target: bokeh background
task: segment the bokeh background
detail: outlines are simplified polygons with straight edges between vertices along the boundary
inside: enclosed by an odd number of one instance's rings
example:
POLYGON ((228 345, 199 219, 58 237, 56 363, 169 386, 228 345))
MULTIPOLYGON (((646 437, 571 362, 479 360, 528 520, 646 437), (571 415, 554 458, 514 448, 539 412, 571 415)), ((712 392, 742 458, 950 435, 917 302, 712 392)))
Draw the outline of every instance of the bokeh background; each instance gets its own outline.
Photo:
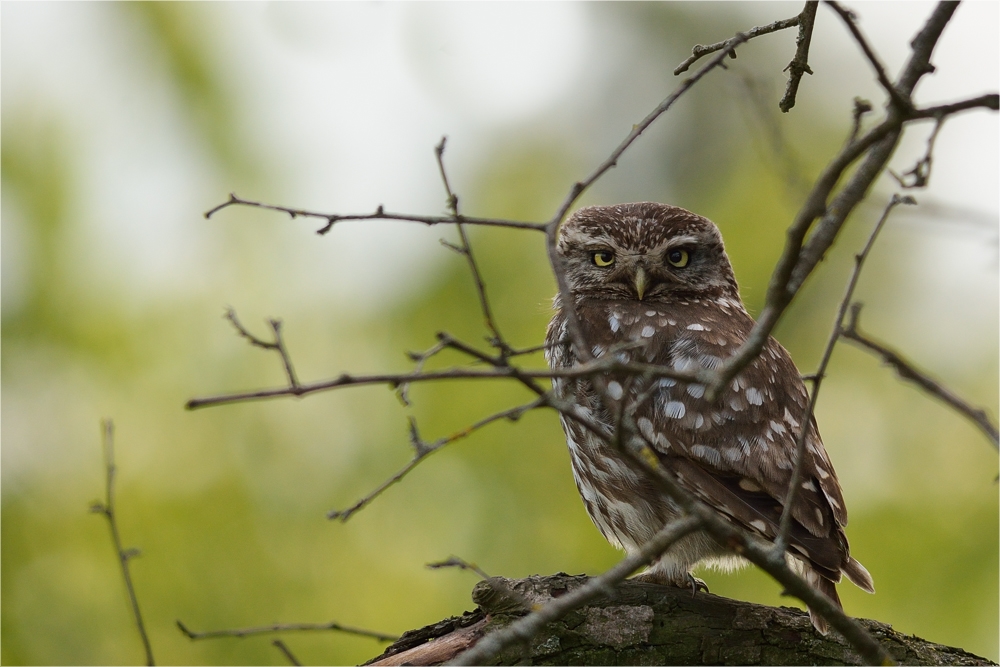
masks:
MULTIPOLYGON (((220 316, 228 304, 261 336, 266 316, 280 316, 301 379, 311 381, 352 372, 403 371, 412 367, 403 352, 430 348, 439 329, 475 342, 485 335, 465 263, 438 243, 455 231, 403 223, 349 222, 318 238, 316 222, 241 208, 202 218, 232 190, 248 198, 333 212, 402 211, 440 215, 446 209, 432 148, 448 135, 446 161, 464 213, 547 220, 574 181, 587 174, 677 82, 671 71, 692 48, 798 12, 799 4, 728 3, 298 4, 3 3, 2 24, 2 663, 119 664, 142 660, 105 522, 86 509, 104 494, 99 419, 111 416, 117 425, 118 512, 125 543, 143 550, 132 571, 156 657, 162 663, 282 663, 268 637, 190 642, 174 627, 176 618, 199 630, 296 621, 341 623, 398 633, 471 608, 472 573, 423 567, 454 553, 497 575, 600 572, 619 558, 589 521, 575 489, 556 416, 544 411, 491 427, 437 454, 346 524, 326 520, 325 511, 350 504, 408 461, 407 416, 431 440, 530 397, 512 384, 459 383, 413 386, 408 409, 386 388, 365 388, 187 412, 182 405, 193 396, 279 385, 284 379, 276 356, 249 347, 220 316)), ((964 419, 901 381, 869 355, 843 344, 837 350, 818 408, 818 421, 850 503, 852 551, 875 576, 876 596, 840 586, 848 612, 998 659, 998 499, 996 450, 964 419)), ((807 75, 792 113, 777 112, 795 31, 758 38, 682 100, 585 196, 583 204, 651 200, 680 204, 715 220, 723 231, 748 307, 758 310, 788 224, 808 184, 845 138, 855 95, 883 103, 871 72, 832 12, 821 6, 807 75)), ((976 112, 949 120, 938 138, 931 189, 914 193, 921 206, 895 212, 860 281, 864 327, 996 417, 998 396, 998 124, 996 114, 976 112)), ((476 229, 472 236, 502 331, 518 346, 541 342, 554 289, 538 234, 476 229)), ((815 368, 852 261, 895 185, 885 176, 776 331, 804 373, 815 368)), ((916 96, 922 102, 949 101, 998 89, 997 3, 961 5, 916 96)), ((857 7, 863 27, 894 74, 931 4, 866 2, 857 7)), ((319 632, 284 638, 305 663, 358 663, 382 651, 369 639, 319 632)), ((792 604, 768 578, 749 568, 735 575, 704 574, 715 593, 771 604, 792 604)), ((930 124, 911 130, 891 164, 904 172, 923 151, 930 124)))

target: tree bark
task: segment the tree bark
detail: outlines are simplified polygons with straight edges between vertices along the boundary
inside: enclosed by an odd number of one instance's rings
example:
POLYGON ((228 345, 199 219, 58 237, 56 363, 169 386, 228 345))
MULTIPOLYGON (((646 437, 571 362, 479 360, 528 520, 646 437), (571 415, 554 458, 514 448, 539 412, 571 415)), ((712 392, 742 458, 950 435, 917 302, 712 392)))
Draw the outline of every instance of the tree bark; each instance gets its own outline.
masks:
MULTIPOLYGON (((825 637, 814 631, 805 612, 787 607, 776 608, 719 597, 711 594, 627 580, 617 587, 614 594, 573 612, 548 626, 527 645, 508 647, 492 665, 632 665, 636 664, 715 665, 731 664, 754 665, 863 665, 857 653, 834 631, 825 637)), ((515 580, 497 577, 477 583, 471 596, 478 607, 472 611, 405 634, 382 654, 365 665, 442 665, 476 643, 481 637, 527 613, 526 605, 542 604, 583 584, 589 577, 560 574, 515 580)), ((994 665, 991 661, 968 652, 899 633, 885 623, 860 618, 860 622, 900 664, 945 665, 994 665)))

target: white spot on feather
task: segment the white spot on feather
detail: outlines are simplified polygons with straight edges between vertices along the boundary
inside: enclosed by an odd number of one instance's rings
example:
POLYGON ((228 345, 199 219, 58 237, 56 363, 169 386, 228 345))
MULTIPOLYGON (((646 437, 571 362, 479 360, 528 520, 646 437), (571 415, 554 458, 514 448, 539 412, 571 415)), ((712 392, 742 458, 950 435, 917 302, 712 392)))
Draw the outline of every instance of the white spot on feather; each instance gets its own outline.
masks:
POLYGON ((658 314, 657 313, 657 312, 653 310, 647 310, 644 314, 648 317, 652 317, 658 314))
POLYGON ((652 337, 655 331, 653 327, 649 325, 643 327, 641 332, 641 336, 647 338, 652 337))
POLYGON ((710 331, 710 329, 699 323, 693 323, 685 327, 689 330, 696 331, 710 331))
POLYGON ((694 383, 688 385, 686 389, 687 393, 694 398, 700 398, 704 395, 705 387, 704 385, 694 383))
POLYGON ((620 400, 623 395, 623 391, 621 386, 617 381, 613 381, 608 383, 607 388, 608 395, 615 400, 620 400))
POLYGON ((676 401, 668 401, 664 407, 664 411, 667 417, 679 419, 685 416, 686 408, 682 402, 676 401))
POLYGON ((610 315, 608 319, 609 325, 613 333, 614 332, 618 332, 620 328, 620 321, 617 313, 613 313, 615 314, 610 315))
POLYGON ((760 391, 753 387, 748 387, 745 392, 747 401, 753 405, 762 405, 763 401, 763 398, 760 391))
POLYGON ((754 520, 750 522, 750 525, 762 533, 766 532, 766 525, 764 521, 757 519, 759 520, 754 520))
POLYGON ((706 461, 713 465, 718 465, 722 461, 718 451, 713 448, 698 444, 691 446, 690 450, 693 455, 706 461))

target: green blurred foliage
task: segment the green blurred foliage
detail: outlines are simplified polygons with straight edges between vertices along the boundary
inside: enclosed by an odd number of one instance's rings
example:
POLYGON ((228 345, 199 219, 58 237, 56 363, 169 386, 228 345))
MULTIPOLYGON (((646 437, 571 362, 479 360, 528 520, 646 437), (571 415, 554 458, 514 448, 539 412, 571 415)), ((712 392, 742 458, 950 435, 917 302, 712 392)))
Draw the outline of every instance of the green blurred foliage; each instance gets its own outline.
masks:
MULTIPOLYGON (((423 564, 456 554, 497 575, 602 571, 619 558, 590 522, 577 495, 557 418, 546 411, 490 426, 434 455, 347 523, 325 521, 325 510, 346 507, 408 461, 406 416, 415 416, 427 441, 461 429, 479 418, 532 398, 514 383, 461 382, 413 385, 407 408, 386 388, 345 389, 299 400, 260 402, 186 413, 180 407, 193 393, 281 384, 278 360, 244 345, 215 317, 228 284, 263 293, 242 318, 253 330, 272 303, 286 297, 267 275, 290 234, 306 234, 271 216, 240 212, 241 226, 228 227, 226 243, 214 243, 224 288, 151 301, 138 311, 122 308, 118 294, 89 290, 72 258, 79 164, 73 138, 44 110, 28 106, 2 120, 2 193, 32 232, 28 290, 19 308, 4 311, 2 376, 5 411, 18 411, 18 428, 4 426, 3 438, 47 443, 52 461, 4 485, 2 500, 2 663, 7 664, 125 664, 141 657, 104 520, 86 511, 103 489, 98 419, 112 415, 118 425, 118 512, 124 541, 144 551, 131 567, 157 659, 162 664, 267 664, 281 659, 266 637, 189 642, 175 629, 175 619, 201 630, 297 621, 330 621, 398 633, 468 609, 474 577, 468 572, 426 570, 423 564), (73 441, 49 442, 70 428, 73 441)), ((872 571, 879 593, 869 597, 844 584, 841 590, 848 612, 893 623, 896 628, 997 659, 998 520, 995 454, 977 432, 952 413, 899 382, 867 355, 848 348, 837 350, 818 416, 851 505, 850 537, 855 555, 872 571)), ((798 196, 746 120, 750 110, 729 80, 752 75, 779 81, 783 54, 754 43, 728 73, 708 81, 676 112, 690 124, 680 140, 659 128, 635 148, 652 173, 629 172, 629 157, 589 196, 589 203, 630 198, 641 183, 644 199, 669 199, 719 222, 749 307, 758 310, 798 196)), ((442 248, 441 269, 427 289, 391 311, 356 317, 304 305, 280 312, 302 378, 410 367, 402 352, 430 348, 439 330, 483 346, 486 333, 464 259, 442 248)), ((249 169, 246 142, 232 116, 238 113, 198 6, 142 4, 118 8, 127 25, 141 25, 167 59, 167 69, 149 72, 172 80, 193 131, 233 189, 271 178, 249 169)), ((547 220, 573 181, 592 166, 579 141, 531 124, 501 133, 460 201, 467 214, 547 220)), ((516 347, 541 342, 554 289, 540 234, 477 228, 471 234, 500 329, 516 347)), ((820 354, 851 261, 877 211, 864 210, 779 328, 779 337, 805 370, 820 354)), ((627 6, 641 57, 677 62, 687 45, 741 26, 713 25, 668 5, 627 6)), ((287 635, 288 646, 306 663, 351 664, 381 651, 373 640, 335 634, 287 635)), ((843 124, 794 113, 786 121, 807 180, 839 144, 843 124)), ((861 291, 871 304, 907 298, 900 251, 874 255, 861 291)), ((732 574, 706 573, 713 592, 771 604, 791 604, 768 578, 751 569, 732 574)), ((976 373, 947 378, 980 403, 996 405, 996 349, 971 351, 984 360, 976 373)), ((634 72, 635 63, 624 60, 615 86, 634 72)), ((461 358, 443 355, 428 367, 445 367, 461 358)), ((905 250, 906 239, 888 235, 883 242, 905 250)))

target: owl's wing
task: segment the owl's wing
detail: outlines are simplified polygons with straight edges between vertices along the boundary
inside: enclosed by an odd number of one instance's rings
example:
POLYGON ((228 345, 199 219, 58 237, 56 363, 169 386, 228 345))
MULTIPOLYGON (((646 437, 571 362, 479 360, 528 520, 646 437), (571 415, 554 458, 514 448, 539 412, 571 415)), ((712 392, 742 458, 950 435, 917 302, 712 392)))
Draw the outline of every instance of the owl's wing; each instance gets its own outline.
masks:
MULTIPOLYGON (((663 379, 635 395, 647 394, 648 399, 637 404, 634 414, 639 432, 686 488, 748 529, 774 539, 791 478, 808 395, 791 358, 778 342, 770 339, 762 354, 737 376, 713 403, 704 398, 704 386, 663 379)), ((814 419, 805 422, 805 447, 802 478, 792 508, 791 545, 827 577, 836 582, 850 556, 843 528, 847 521, 846 508, 834 469, 822 445, 814 419)), ((645 351, 646 360, 678 370, 693 370, 698 367, 714 368, 742 342, 753 323, 745 313, 727 319, 728 331, 714 322, 655 332, 645 351)))

